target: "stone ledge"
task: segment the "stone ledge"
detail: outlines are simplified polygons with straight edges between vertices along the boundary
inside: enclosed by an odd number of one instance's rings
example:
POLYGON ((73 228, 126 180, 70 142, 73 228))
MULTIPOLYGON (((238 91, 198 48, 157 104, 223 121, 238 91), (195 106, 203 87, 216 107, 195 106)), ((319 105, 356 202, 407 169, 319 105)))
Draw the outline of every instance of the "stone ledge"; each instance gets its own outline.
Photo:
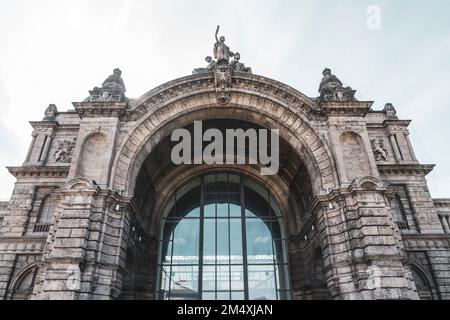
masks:
POLYGON ((123 103, 115 102, 74 102, 73 104, 77 112, 81 118, 90 117, 118 117, 122 115, 125 111, 128 105, 127 101, 123 103))
MULTIPOLYGON (((433 199, 433 201, 436 207, 441 207, 450 208, 450 198, 441 198, 439 199, 433 199)), ((1 206, 1 201, 0 204, 1 206)))
POLYGON ((66 178, 68 175, 70 167, 68 166, 23 166, 19 167, 7 167, 8 171, 16 178, 28 176, 38 176, 53 177, 57 177, 66 178))
POLYGON ((350 116, 365 117, 371 108, 374 102, 372 101, 338 101, 334 102, 321 102, 319 105, 319 111, 329 116, 350 116))
POLYGON ((435 166, 434 164, 424 164, 426 165, 418 164, 398 164, 394 165, 379 165, 377 166, 380 172, 380 173, 391 174, 424 174, 425 176, 432 172, 435 166))
POLYGON ((439 234, 402 234, 402 239, 406 249, 409 250, 422 250, 431 249, 448 250, 450 247, 450 234, 437 233, 439 234))

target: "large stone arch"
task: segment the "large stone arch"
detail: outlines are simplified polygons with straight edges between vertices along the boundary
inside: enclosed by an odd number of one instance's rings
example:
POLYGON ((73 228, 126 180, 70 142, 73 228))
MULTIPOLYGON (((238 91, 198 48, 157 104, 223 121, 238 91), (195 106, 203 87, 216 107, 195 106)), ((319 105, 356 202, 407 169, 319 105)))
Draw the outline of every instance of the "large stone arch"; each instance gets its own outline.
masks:
POLYGON ((151 91, 133 103, 132 109, 129 113, 129 117, 135 121, 133 129, 119 147, 113 165, 111 176, 111 186, 116 190, 124 190, 126 195, 133 196, 135 183, 139 170, 146 158, 164 137, 170 135, 173 130, 189 124, 196 120, 207 120, 217 118, 227 118, 246 121, 271 129, 280 129, 280 137, 289 143, 292 147, 304 160, 313 184, 314 193, 319 194, 321 190, 335 187, 337 179, 336 173, 333 169, 334 161, 323 140, 319 135, 309 114, 314 113, 317 107, 313 101, 297 91, 285 85, 260 76, 240 75, 233 77, 233 86, 230 92, 230 103, 224 106, 218 104, 216 98, 213 77, 209 76, 193 76, 179 79, 164 85, 151 91))

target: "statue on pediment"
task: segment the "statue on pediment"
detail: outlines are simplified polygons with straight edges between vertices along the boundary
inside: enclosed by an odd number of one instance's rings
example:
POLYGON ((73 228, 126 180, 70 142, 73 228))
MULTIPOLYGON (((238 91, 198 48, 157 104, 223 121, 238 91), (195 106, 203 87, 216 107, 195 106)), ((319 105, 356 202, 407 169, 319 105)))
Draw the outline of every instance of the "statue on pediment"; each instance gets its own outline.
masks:
POLYGON ((56 120, 56 116, 58 112, 57 107, 55 104, 51 104, 46 108, 45 112, 45 116, 43 120, 44 121, 54 121, 56 120))
POLYGON ((222 36, 218 39, 218 35, 220 28, 220 26, 218 26, 215 34, 216 44, 215 42, 213 53, 218 65, 228 65, 230 61, 230 57, 234 57, 234 54, 230 49, 225 43, 225 38, 226 37, 222 36))
POLYGON ((121 76, 122 72, 120 69, 116 68, 110 76, 103 82, 102 87, 96 87, 90 91, 90 96, 84 101, 89 102, 125 102, 129 99, 125 96, 126 90, 124 82, 121 76))
POLYGON ((342 82, 334 75, 332 74, 330 69, 326 68, 323 72, 323 78, 320 84, 319 90, 320 96, 318 99, 321 101, 355 101, 354 95, 357 92, 350 87, 344 87, 342 82))

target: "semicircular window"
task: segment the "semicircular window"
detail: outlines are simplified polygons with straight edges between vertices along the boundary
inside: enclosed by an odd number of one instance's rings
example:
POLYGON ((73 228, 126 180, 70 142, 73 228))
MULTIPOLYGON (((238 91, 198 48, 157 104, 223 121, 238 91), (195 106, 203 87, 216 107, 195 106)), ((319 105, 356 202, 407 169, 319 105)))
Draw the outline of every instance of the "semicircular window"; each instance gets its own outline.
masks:
POLYGON ((205 175, 193 180, 177 191, 170 200, 164 212, 161 228, 158 271, 157 298, 167 300, 177 300, 182 299, 197 300, 283 300, 290 299, 290 292, 285 234, 280 210, 274 199, 265 187, 243 176, 227 173, 205 175))

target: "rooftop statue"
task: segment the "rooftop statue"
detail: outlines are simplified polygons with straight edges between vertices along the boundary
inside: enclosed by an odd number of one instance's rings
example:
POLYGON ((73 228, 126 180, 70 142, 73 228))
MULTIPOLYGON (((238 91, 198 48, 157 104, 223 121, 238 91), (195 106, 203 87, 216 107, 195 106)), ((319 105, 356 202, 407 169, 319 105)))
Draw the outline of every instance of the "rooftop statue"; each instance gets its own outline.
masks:
POLYGON ((334 75, 332 74, 330 69, 326 68, 323 72, 323 78, 320 84, 319 90, 320 96, 318 99, 321 101, 351 101, 355 100, 354 96, 356 92, 350 87, 343 87, 343 83, 334 75))
POLYGON ((116 68, 115 70, 114 68, 113 74, 108 77, 102 84, 103 88, 108 88, 112 90, 112 91, 119 92, 124 94, 126 91, 125 85, 123 80, 121 76, 122 75, 122 71, 120 69, 116 68))
POLYGON ((121 76, 122 72, 120 69, 116 68, 113 72, 103 83, 101 88, 97 87, 90 91, 90 96, 84 102, 124 102, 129 100, 125 95, 126 90, 124 82, 121 76))
POLYGON ((219 40, 218 35, 221 26, 218 26, 215 34, 216 40, 213 51, 215 60, 211 56, 207 56, 205 59, 207 63, 207 67, 199 68, 194 69, 193 74, 200 74, 213 72, 218 69, 228 69, 231 71, 235 71, 252 74, 252 69, 244 65, 240 60, 240 54, 231 52, 229 48, 225 43, 225 37, 221 36, 219 40), (234 58, 230 63, 230 57, 234 57, 234 58))
POLYGON ((230 64, 231 68, 236 71, 243 72, 251 74, 252 73, 252 69, 248 67, 247 67, 242 63, 240 61, 240 54, 235 52, 234 59, 230 64))
POLYGON ((225 43, 225 37, 221 36, 219 40, 218 35, 220 28, 218 25, 215 35, 216 42, 214 46, 214 56, 217 61, 218 66, 219 65, 228 65, 230 60, 230 57, 234 57, 234 53, 230 51, 230 49, 225 43))
POLYGON ((387 103, 384 108, 383 110, 386 115, 388 119, 398 119, 397 114, 396 108, 394 107, 392 103, 387 103))
POLYGON ((45 112, 45 116, 43 120, 44 121, 54 121, 56 120, 56 116, 58 112, 57 107, 55 104, 51 104, 46 108, 45 112))

